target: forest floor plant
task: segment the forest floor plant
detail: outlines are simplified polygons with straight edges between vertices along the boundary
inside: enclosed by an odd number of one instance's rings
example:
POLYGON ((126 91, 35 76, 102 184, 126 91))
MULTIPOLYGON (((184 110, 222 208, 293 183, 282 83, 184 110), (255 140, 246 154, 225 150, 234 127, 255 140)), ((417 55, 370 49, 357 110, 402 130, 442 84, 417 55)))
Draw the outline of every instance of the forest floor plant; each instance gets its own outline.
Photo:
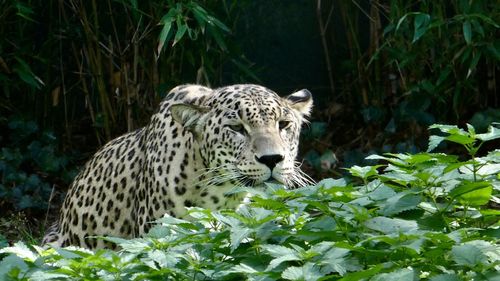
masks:
POLYGON ((483 142, 500 139, 500 130, 495 123, 486 133, 477 134, 472 126, 468 126, 467 131, 454 126, 434 125, 429 128, 438 132, 430 137, 428 152, 415 154, 397 154, 371 155, 369 159, 381 161, 378 165, 349 167, 350 177, 339 179, 325 179, 314 185, 288 191, 278 184, 268 184, 265 192, 254 191, 253 201, 237 210, 212 211, 191 207, 192 222, 166 216, 161 219, 146 237, 129 240, 109 237, 103 238, 119 245, 120 251, 103 250, 91 251, 74 247, 46 249, 20 242, 0 250, 0 279, 5 280, 270 280, 427 280, 435 281, 474 280, 500 280, 500 198, 500 150, 492 150, 480 158, 477 153, 483 142), (444 141, 458 143, 467 149, 469 157, 465 159, 442 153, 430 153, 444 141))

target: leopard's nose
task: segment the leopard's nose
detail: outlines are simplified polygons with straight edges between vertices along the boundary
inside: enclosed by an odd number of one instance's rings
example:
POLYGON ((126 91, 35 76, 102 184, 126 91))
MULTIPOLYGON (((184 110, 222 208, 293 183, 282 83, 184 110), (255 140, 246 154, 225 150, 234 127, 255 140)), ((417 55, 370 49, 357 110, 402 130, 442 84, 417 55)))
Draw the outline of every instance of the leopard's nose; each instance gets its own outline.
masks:
POLYGON ((264 155, 260 157, 255 156, 256 160, 261 163, 265 165, 270 168, 271 172, 273 170, 276 165, 280 162, 284 160, 284 156, 280 154, 273 154, 271 155, 264 155))

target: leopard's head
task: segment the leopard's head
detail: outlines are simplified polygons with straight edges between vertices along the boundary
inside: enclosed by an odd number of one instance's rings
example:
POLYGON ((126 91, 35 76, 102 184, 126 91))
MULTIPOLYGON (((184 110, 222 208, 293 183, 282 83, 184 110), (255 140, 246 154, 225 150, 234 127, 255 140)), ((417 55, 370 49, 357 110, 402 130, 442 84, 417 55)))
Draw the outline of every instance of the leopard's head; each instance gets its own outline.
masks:
POLYGON ((213 94, 200 105, 182 104, 173 105, 171 111, 174 118, 193 133, 194 139, 198 145, 208 183, 218 185, 230 182, 236 185, 249 186, 255 186, 267 181, 275 180, 288 186, 304 185, 308 183, 307 176, 300 171, 299 164, 295 160, 297 154, 301 127, 312 108, 312 96, 308 90, 301 90, 284 97, 280 97, 274 92, 264 87, 255 85, 234 85, 213 90, 213 94))

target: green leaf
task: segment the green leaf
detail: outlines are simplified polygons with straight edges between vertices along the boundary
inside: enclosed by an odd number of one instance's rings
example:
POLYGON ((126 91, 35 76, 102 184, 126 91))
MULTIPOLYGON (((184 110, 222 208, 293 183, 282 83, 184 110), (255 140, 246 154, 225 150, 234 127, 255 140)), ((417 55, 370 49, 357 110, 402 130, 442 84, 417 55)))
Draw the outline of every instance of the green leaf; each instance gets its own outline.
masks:
POLYGON ((471 144, 475 142, 475 139, 467 135, 456 134, 452 134, 448 136, 445 139, 449 141, 464 145, 471 144))
POLYGON ((326 252, 321 259, 321 264, 324 265, 323 271, 327 270, 329 272, 337 272, 342 276, 346 274, 348 270, 351 271, 355 271, 363 268, 356 264, 354 260, 346 259, 351 251, 347 249, 335 247, 326 252))
POLYGON ((41 86, 45 85, 43 81, 37 76, 33 73, 28 63, 19 57, 16 56, 15 58, 18 63, 14 65, 13 70, 24 82, 37 89, 41 89, 41 86))
POLYGON ((369 198, 376 201, 381 200, 385 200, 394 196, 397 194, 393 189, 384 184, 381 184, 381 185, 371 192, 366 194, 369 198))
POLYGON ((71 275, 70 274, 62 273, 57 273, 40 271, 36 271, 31 275, 29 279, 32 280, 69 280, 71 279, 71 275))
POLYGON ((442 171, 445 173, 452 172, 450 171, 456 170, 462 167, 463 166, 470 165, 474 162, 472 161, 466 161, 464 162, 459 162, 455 163, 447 164, 444 170, 442 171))
POLYGON ((354 176, 359 177, 363 179, 367 179, 372 176, 378 175, 377 167, 381 167, 381 165, 369 166, 363 166, 363 167, 355 165, 350 168, 346 169, 354 176))
POLYGON ((463 32, 464 38, 467 44, 470 45, 472 42, 472 36, 471 25, 470 21, 466 20, 463 24, 463 32))
POLYGON ((492 192, 492 187, 491 183, 483 181, 484 182, 463 182, 458 185, 448 194, 453 199, 459 198, 458 199, 465 204, 473 206, 480 206, 486 204, 490 200, 492 192))
POLYGON ((239 273, 254 274, 260 272, 248 265, 243 263, 242 263, 232 267, 232 268, 227 271, 230 273, 239 273))
POLYGON ((289 267, 282 273, 281 277, 287 280, 303 280, 312 281, 317 280, 323 276, 320 272, 318 267, 311 263, 307 263, 300 267, 289 267))
POLYGON ((500 149, 495 149, 497 150, 491 151, 489 152, 487 156, 480 158, 484 161, 487 161, 491 162, 500 163, 500 149))
POLYGON ((56 252, 62 257, 66 259, 75 259, 85 257, 90 255, 90 253, 86 253, 82 251, 74 250, 70 250, 62 248, 58 249, 56 249, 56 252))
POLYGON ((385 155, 392 156, 394 157, 388 157, 375 154, 370 155, 365 158, 365 159, 370 160, 384 160, 389 162, 397 166, 405 166, 408 164, 404 161, 407 160, 408 156, 404 154, 394 154, 388 153, 385 155))
POLYGON ((380 212, 385 216, 391 216, 400 213, 404 211, 415 209, 421 201, 421 197, 422 196, 406 192, 401 192, 389 198, 384 202, 380 205, 381 209, 380 212))
POLYGON ((157 49, 157 55, 159 56, 166 42, 168 42, 171 36, 171 32, 172 22, 165 22, 159 37, 159 41, 157 49))
POLYGON ((488 163, 480 166, 480 168, 475 172, 479 175, 484 176, 492 175, 495 174, 500 173, 500 163, 496 163, 492 164, 488 163))
POLYGON ((441 142, 445 140, 445 137, 433 135, 432 134, 429 138, 429 145, 427 151, 428 152, 430 152, 436 148, 441 142))
POLYGON ((286 261, 298 261, 302 259, 297 255, 295 254, 289 254, 287 255, 281 256, 274 259, 270 261, 268 268, 267 266, 266 271, 271 271, 282 263, 286 261))
POLYGON ((150 252, 147 252, 147 256, 150 260, 150 262, 144 262, 147 264, 152 268, 156 269, 167 268, 171 268, 175 266, 179 261, 179 259, 174 256, 170 253, 165 252, 160 250, 154 250, 150 252))
POLYGON ((345 179, 344 178, 336 179, 328 178, 320 181, 317 185, 317 186, 321 186, 328 189, 330 188, 337 187, 343 187, 347 186, 347 183, 345 179))
POLYGON ((29 267, 27 263, 20 257, 15 255, 8 255, 8 256, 1 259, 0 262, 0 280, 17 280, 12 277, 11 273, 15 270, 27 271, 29 267))
POLYGON ((31 16, 35 14, 34 11, 31 6, 32 4, 25 5, 27 4, 25 4, 21 1, 15 1, 15 6, 17 10, 16 16, 17 15, 27 20, 34 22, 36 22, 31 16))
POLYGON ((406 19, 409 16, 413 14, 416 14, 414 13, 409 13, 407 14, 406 14, 399 19, 395 29, 395 33, 396 32, 398 31, 400 27, 406 19))
POLYGON ((414 43, 420 39, 426 32, 428 28, 430 20, 430 15, 421 13, 417 13, 414 20, 414 34, 413 38, 412 43, 414 43))
POLYGON ((0 250, 0 254, 5 253, 9 253, 14 254, 26 260, 33 261, 37 260, 37 255, 30 249, 21 240, 20 242, 16 242, 12 247, 8 247, 1 249, 0 250))
POLYGON ((448 224, 444 219, 442 215, 441 214, 436 212, 435 214, 434 214, 417 219, 418 224, 420 229, 425 229, 429 230, 440 231, 445 228, 448 224))
POLYGON ((298 252, 295 250, 284 246, 276 245, 269 245, 265 244, 267 245, 261 245, 262 250, 269 254, 273 257, 279 257, 287 255, 298 255, 298 252))
POLYGON ((488 262, 488 258, 477 246, 468 244, 463 244, 461 245, 457 245, 452 247, 451 253, 452 255, 452 259, 459 265, 463 265, 473 267, 480 264, 484 264, 488 262))
POLYGON ((496 139, 500 138, 500 129, 496 127, 492 126, 489 126, 488 128, 488 132, 483 134, 478 134, 477 133, 476 138, 483 141, 487 141, 496 139))
POLYGON ((455 274, 441 274, 439 275, 433 276, 433 277, 428 280, 430 281, 460 281, 464 280, 457 275, 455 274))
POLYGON ((342 278, 338 280, 340 281, 350 281, 369 280, 366 278, 373 276, 383 270, 385 266, 382 264, 376 264, 378 265, 371 266, 366 270, 361 270, 357 272, 349 273, 348 273, 342 278))
POLYGON ((395 218, 380 217, 376 217, 369 220, 364 223, 365 227, 377 231, 387 234, 395 234, 412 232, 418 230, 418 224, 414 221, 406 220, 395 218))
POLYGON ((220 29, 227 33, 229 33, 231 32, 230 28, 226 26, 226 25, 216 18, 211 16, 209 16, 209 23, 214 25, 220 29))
POLYGON ((214 39, 216 43, 222 51, 226 52, 227 50, 227 46, 223 38, 218 29, 211 25, 208 26, 208 31, 209 33, 214 39))
POLYGON ((403 171, 399 169, 394 169, 394 171, 388 172, 380 175, 380 178, 385 181, 392 181, 400 184, 404 186, 406 186, 410 183, 418 179, 414 176, 405 171, 403 171))
POLYGON ((180 18, 178 18, 176 23, 177 27, 177 31, 175 35, 174 40, 172 44, 172 46, 176 45, 182 39, 186 32, 188 28, 188 26, 186 22, 181 22, 180 18))
POLYGON ((206 11, 194 2, 193 1, 194 6, 192 9, 193 14, 203 34, 205 32, 205 28, 208 21, 208 16, 206 11))
POLYGON ((473 57, 469 65, 469 66, 466 78, 468 79, 472 74, 476 68, 477 65, 482 55, 481 53, 476 53, 478 54, 473 54, 473 57))
POLYGON ((233 251, 237 248, 238 248, 240 244, 244 239, 248 238, 249 235, 254 232, 253 230, 248 228, 241 225, 233 225, 230 232, 231 250, 233 251))
POLYGON ((385 273, 379 274, 370 279, 370 281, 399 281, 403 280, 407 281, 418 280, 415 273, 413 269, 400 269, 390 273, 385 273))
POLYGON ((438 129, 443 132, 446 133, 456 132, 462 130, 455 125, 438 124, 434 124, 429 126, 429 129, 438 129))

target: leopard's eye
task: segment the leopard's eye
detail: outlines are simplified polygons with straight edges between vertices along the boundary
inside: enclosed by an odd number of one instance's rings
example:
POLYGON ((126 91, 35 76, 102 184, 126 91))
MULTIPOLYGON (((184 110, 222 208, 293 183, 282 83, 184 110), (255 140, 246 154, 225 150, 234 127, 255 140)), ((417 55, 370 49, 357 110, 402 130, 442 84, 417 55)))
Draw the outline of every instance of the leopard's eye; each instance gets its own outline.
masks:
POLYGON ((241 124, 233 124, 231 125, 227 125, 229 128, 231 130, 238 133, 242 134, 246 134, 246 131, 243 125, 241 124))
POLYGON ((282 130, 288 128, 290 126, 291 122, 287 120, 281 120, 283 121, 279 121, 278 124, 279 130, 282 130))

